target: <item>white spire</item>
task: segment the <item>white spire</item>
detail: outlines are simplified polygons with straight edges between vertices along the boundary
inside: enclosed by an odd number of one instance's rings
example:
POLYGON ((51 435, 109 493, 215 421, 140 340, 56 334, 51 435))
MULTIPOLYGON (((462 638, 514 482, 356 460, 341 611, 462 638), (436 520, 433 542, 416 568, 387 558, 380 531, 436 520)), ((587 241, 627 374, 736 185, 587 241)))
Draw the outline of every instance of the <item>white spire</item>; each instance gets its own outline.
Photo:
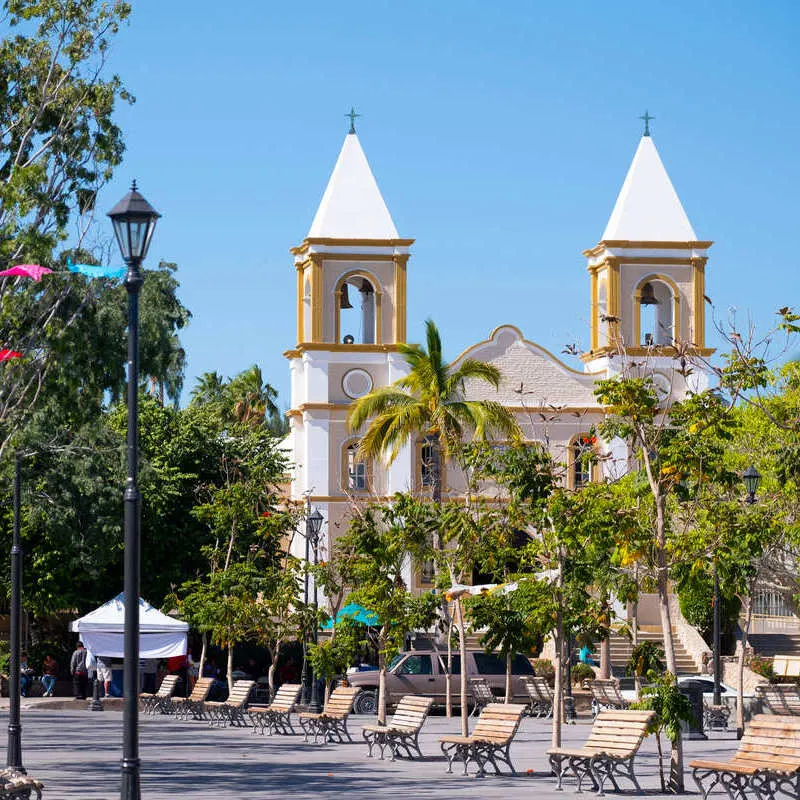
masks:
POLYGON ((640 142, 601 240, 687 242, 698 240, 650 136, 645 134, 640 142))
POLYGON ((398 233, 378 187, 356 134, 351 132, 346 138, 309 231, 308 238, 366 239, 398 239, 398 233))

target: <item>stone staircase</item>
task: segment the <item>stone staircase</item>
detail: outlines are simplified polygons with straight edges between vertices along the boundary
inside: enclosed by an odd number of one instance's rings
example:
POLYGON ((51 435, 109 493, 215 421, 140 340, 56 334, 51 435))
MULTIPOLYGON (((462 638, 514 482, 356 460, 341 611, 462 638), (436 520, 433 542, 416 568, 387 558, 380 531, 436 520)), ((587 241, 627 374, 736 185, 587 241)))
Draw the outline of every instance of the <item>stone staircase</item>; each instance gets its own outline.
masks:
MULTIPOLYGON (((612 669, 615 676, 620 677, 624 675, 632 653, 633 645, 627 637, 613 632, 610 640, 612 669)), ((701 666, 687 651, 673 629, 673 641, 675 650, 678 674, 698 674, 701 670, 701 666)), ((639 641, 648 640, 658 643, 663 648, 663 639, 660 628, 653 626, 644 626, 639 629, 639 641)), ((599 648, 596 644, 593 658, 599 663, 600 657, 599 648)))

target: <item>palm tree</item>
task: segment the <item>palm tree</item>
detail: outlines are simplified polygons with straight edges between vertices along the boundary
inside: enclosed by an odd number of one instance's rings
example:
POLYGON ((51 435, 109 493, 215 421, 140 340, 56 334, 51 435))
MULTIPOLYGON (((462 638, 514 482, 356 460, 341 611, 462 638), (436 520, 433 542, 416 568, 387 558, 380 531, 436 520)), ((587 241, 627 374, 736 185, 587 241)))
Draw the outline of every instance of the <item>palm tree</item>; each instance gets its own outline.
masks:
POLYGON ((254 365, 235 376, 228 385, 227 389, 232 406, 232 412, 234 419, 238 422, 253 424, 257 425, 265 422, 267 418, 273 420, 280 417, 280 411, 276 403, 277 395, 277 390, 268 383, 264 382, 261 370, 258 365, 254 365))
MULTIPOLYGON (((474 440, 485 440, 489 434, 515 440, 522 434, 514 417, 502 404, 493 401, 465 399, 465 382, 470 379, 486 382, 497 389, 502 376, 495 366, 473 359, 465 359, 457 368, 443 360, 440 334, 434 322, 429 319, 425 322, 427 346, 401 344, 398 348, 411 368, 409 374, 388 386, 379 388, 353 402, 347 415, 350 430, 357 431, 367 425, 359 446, 359 454, 366 459, 384 458, 390 464, 410 439, 419 435, 435 441, 442 458, 447 459, 468 434, 474 440)), ((434 455, 429 465, 434 502, 441 502, 442 489, 440 456, 434 455)))
POLYGON ((195 386, 192 390, 190 404, 200 406, 212 403, 220 403, 224 398, 227 382, 217 371, 203 373, 197 380, 195 386))

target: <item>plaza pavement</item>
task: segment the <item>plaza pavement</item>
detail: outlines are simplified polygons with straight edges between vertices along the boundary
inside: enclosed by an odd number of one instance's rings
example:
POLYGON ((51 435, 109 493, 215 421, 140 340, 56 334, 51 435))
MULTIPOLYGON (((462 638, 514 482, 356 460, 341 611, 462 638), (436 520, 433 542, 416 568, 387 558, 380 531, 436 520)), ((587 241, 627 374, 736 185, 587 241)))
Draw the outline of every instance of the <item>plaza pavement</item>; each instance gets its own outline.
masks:
MULTIPOLYGON (((142 796, 148 800, 212 797, 221 800, 249 798, 290 798, 324 800, 370 798, 414 798, 519 800, 562 800, 573 795, 574 785, 566 785, 566 793, 557 793, 544 754, 550 743, 550 722, 525 718, 511 751, 518 776, 463 777, 461 765, 455 765, 454 774, 449 776, 436 739, 443 734, 460 732, 459 718, 430 717, 420 738, 424 760, 390 762, 366 758, 366 747, 360 739, 360 725, 375 718, 352 716, 351 731, 358 743, 326 746, 302 742, 302 737, 253 735, 250 728, 211 728, 203 722, 177 721, 170 717, 141 717, 142 796)), ((119 765, 121 754, 122 714, 118 711, 88 712, 76 701, 53 703, 32 700, 23 704, 23 762, 29 773, 45 782, 44 800, 112 800, 119 797, 119 765)), ((644 795, 655 798, 660 795, 655 740, 651 737, 645 741, 636 762, 644 795)), ((686 762, 697 756, 729 758, 736 749, 735 733, 724 733, 706 741, 685 741, 686 762)), ((589 733, 590 720, 586 718, 564 729, 564 745, 580 745, 589 733)), ((6 699, 0 712, 3 737, 8 723, 6 699)), ((640 796, 630 784, 622 783, 626 796, 640 796)), ((696 786, 687 771, 686 789, 696 794, 696 786)))

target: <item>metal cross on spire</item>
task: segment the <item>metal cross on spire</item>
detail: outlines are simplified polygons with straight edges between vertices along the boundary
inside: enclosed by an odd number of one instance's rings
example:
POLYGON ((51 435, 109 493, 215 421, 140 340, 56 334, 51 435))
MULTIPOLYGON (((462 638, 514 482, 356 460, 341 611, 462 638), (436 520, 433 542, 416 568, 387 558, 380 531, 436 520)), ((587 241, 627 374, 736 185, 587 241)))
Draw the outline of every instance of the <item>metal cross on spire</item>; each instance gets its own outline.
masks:
POLYGON ((644 115, 638 118, 641 119, 645 122, 645 126, 643 136, 648 137, 650 136, 649 123, 650 121, 655 119, 655 117, 649 115, 648 111, 646 110, 644 115))
POLYGON ((356 134, 355 125, 355 119, 361 116, 361 115, 355 112, 353 107, 351 107, 351 111, 347 114, 344 115, 350 118, 350 127, 349 134, 356 134))

